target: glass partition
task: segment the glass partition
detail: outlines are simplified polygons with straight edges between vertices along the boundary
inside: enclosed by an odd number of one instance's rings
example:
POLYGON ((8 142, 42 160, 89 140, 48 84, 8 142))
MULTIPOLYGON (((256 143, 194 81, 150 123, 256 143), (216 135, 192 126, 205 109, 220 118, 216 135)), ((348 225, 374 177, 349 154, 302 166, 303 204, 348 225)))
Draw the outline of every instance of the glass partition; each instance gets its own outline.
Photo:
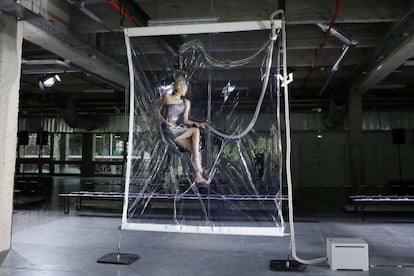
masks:
POLYGON ((125 135, 122 134, 106 133, 104 134, 95 134, 94 143, 94 154, 93 159, 95 162, 95 175, 123 175, 124 169, 125 138, 125 135))
POLYGON ((54 168, 54 173, 59 174, 80 174, 80 163, 82 159, 82 143, 83 137, 81 133, 54 133, 54 143, 53 160, 55 161, 54 168))

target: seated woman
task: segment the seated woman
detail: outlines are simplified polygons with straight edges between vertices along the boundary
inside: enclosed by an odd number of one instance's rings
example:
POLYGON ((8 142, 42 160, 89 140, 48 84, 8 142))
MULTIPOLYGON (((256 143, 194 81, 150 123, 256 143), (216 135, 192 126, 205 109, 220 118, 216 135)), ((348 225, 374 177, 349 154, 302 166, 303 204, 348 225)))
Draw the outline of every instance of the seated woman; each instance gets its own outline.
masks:
POLYGON ((173 94, 165 94, 158 105, 157 114, 161 122, 165 124, 164 131, 167 138, 171 139, 179 146, 191 152, 192 154, 191 160, 194 167, 196 175, 195 182, 206 185, 210 184, 210 181, 206 179, 202 176, 202 170, 201 159, 199 150, 200 138, 200 132, 199 128, 207 129, 208 125, 205 123, 195 122, 189 119, 189 113, 191 104, 189 100, 184 98, 188 90, 187 80, 183 77, 178 77, 173 84, 173 94), (165 117, 162 115, 164 110, 165 117))

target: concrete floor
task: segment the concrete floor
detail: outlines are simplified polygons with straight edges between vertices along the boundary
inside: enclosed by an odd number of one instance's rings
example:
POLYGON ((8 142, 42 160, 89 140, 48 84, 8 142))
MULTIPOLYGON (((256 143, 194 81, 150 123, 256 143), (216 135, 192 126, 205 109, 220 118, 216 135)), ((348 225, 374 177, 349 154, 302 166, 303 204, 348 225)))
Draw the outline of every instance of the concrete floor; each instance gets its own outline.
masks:
POLYGON ((275 272, 269 270, 269 260, 274 259, 286 259, 289 248, 289 238, 242 236, 187 234, 129 231, 119 231, 120 217, 96 215, 88 217, 74 211, 64 216, 61 204, 55 206, 40 204, 29 207, 23 206, 16 210, 13 216, 12 248, 3 259, 0 268, 0 275, 29 276, 119 275, 143 275, 147 276, 184 275, 282 275, 414 275, 414 243, 413 218, 381 217, 373 216, 364 221, 353 215, 340 214, 327 216, 297 217, 296 228, 297 252, 300 257, 305 259, 326 256, 326 237, 349 237, 365 239, 369 246, 370 272, 354 271, 331 271, 326 262, 308 266, 305 272, 275 272), (141 258, 129 265, 100 264, 96 261, 105 254, 117 252, 118 241, 121 236, 121 253, 138 254, 141 258))

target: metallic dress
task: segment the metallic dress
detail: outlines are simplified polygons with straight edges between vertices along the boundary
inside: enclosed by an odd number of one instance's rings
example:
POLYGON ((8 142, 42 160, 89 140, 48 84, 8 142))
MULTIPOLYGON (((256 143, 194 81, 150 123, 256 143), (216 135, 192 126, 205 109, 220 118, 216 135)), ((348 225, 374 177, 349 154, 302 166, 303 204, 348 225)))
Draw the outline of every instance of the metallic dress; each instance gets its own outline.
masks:
POLYGON ((184 99, 181 103, 175 104, 166 104, 165 107, 165 113, 166 119, 168 122, 172 122, 176 123, 176 126, 172 126, 166 125, 164 126, 164 130, 166 137, 172 140, 174 140, 179 136, 184 133, 187 129, 187 127, 184 123, 184 113, 186 105, 184 99))

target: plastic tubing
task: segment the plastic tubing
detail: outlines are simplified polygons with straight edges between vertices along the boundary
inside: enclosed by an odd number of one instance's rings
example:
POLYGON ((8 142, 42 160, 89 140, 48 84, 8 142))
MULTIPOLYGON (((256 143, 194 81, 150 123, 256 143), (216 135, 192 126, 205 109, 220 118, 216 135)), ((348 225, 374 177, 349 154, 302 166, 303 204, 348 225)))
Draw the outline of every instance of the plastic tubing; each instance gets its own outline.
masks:
MULTIPOLYGON (((273 47, 277 37, 275 24, 273 24, 274 18, 277 14, 283 13, 283 10, 276 10, 271 14, 270 19, 272 22, 272 28, 271 33, 270 40, 252 56, 240 60, 234 61, 220 61, 209 56, 205 51, 204 47, 200 41, 191 41, 183 45, 180 50, 180 58, 184 52, 191 48, 197 47, 201 49, 202 53, 209 62, 211 64, 217 67, 226 68, 231 68, 238 67, 249 62, 268 46, 268 53, 266 59, 266 68, 262 87, 261 92, 253 117, 248 126, 244 130, 237 134, 228 134, 221 131, 216 128, 209 122, 209 130, 217 136, 226 139, 232 140, 236 140, 241 138, 247 134, 253 127, 257 120, 267 87, 272 63, 273 47)), ((180 59, 180 65, 182 62, 180 59)))
MULTIPOLYGON (((272 33, 270 38, 270 42, 268 46, 268 52, 266 60, 266 68, 262 87, 260 96, 252 119, 249 124, 244 130, 237 134, 228 134, 221 131, 217 129, 209 123, 209 130, 219 137, 226 139, 234 140, 239 139, 247 134, 253 127, 257 120, 265 94, 267 89, 270 73, 272 62, 273 49, 274 43, 277 39, 276 28, 274 24, 272 23, 272 33)), ((270 15, 270 20, 273 21, 276 15, 283 12, 282 10, 277 10, 270 15)))
MULTIPOLYGON (((326 261, 328 259, 325 257, 309 260, 302 259, 297 256, 296 247, 295 231, 293 217, 293 195, 292 191, 291 168, 291 142, 290 125, 289 104, 289 100, 288 85, 284 85, 284 109, 285 119, 286 141, 286 176, 287 180, 288 202, 288 210, 290 233, 291 249, 292 257, 297 261, 304 264, 313 264, 326 261)), ((285 21, 282 17, 282 42, 283 54, 282 58, 283 64, 283 75, 286 80, 287 77, 287 64, 286 41, 286 36, 285 21)))
MULTIPOLYGON (((265 43, 256 53, 248 57, 238 60, 231 61, 229 60, 219 60, 214 58, 207 54, 207 53, 201 41, 197 40, 192 40, 182 45, 180 49, 180 57, 181 59, 183 53, 192 48, 199 48, 201 51, 206 60, 212 65, 219 68, 235 68, 239 67, 248 63, 253 59, 260 53, 268 46, 269 42, 265 43)), ((182 60, 180 60, 180 65, 182 64, 182 60)))
POLYGON ((234 140, 239 139, 247 134, 252 128, 256 122, 258 117, 267 87, 269 78, 271 65, 272 61, 273 45, 273 43, 270 43, 269 47, 269 51, 266 62, 266 67, 265 76, 262 87, 261 93, 252 119, 249 124, 244 130, 237 134, 227 134, 215 128, 213 125, 209 124, 209 130, 219 137, 226 139, 234 140))

